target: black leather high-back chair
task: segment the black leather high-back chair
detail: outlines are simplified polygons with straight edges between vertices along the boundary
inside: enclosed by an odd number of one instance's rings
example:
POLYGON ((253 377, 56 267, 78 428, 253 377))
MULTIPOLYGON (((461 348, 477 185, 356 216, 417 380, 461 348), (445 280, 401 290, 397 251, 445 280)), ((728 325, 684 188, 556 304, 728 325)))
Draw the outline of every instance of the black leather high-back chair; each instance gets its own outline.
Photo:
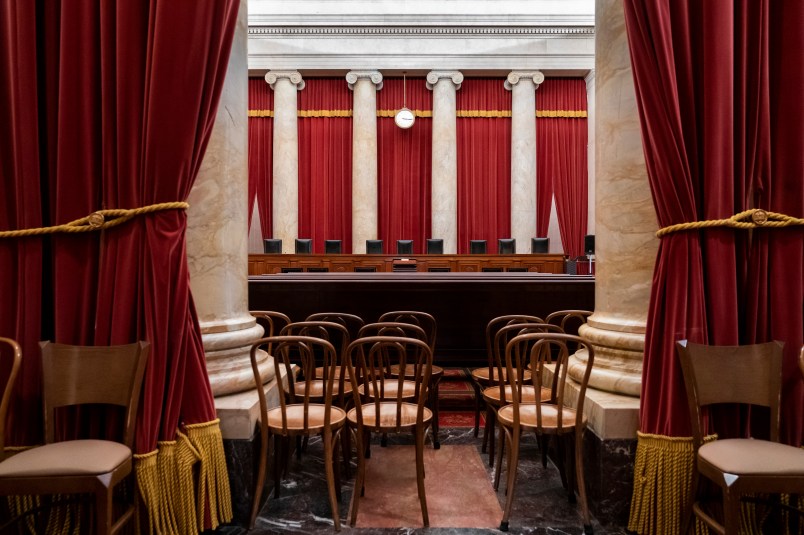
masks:
POLYGON ((443 243, 443 239, 427 239, 426 246, 426 250, 427 254, 443 254, 444 250, 443 243))
POLYGON ((304 239, 297 238, 295 241, 295 254, 312 254, 312 239, 304 239))
POLYGON ((397 254, 413 254, 413 240, 397 240, 397 254))
POLYGON ((486 254, 486 244, 487 244, 486 240, 470 240, 470 254, 486 254))
POLYGON ((515 254, 516 250, 516 240, 512 238, 499 238, 498 241, 498 254, 515 254))
POLYGON ((366 240, 366 254, 383 254, 383 240, 376 239, 378 240, 366 240))
POLYGON ((595 235, 586 235, 584 238, 584 254, 588 256, 595 254, 595 235))
POLYGON ((264 239, 264 254, 282 254, 282 239, 264 239))
POLYGON ((549 252, 549 238, 543 237, 533 237, 531 240, 531 253, 545 253, 545 254, 549 252))
POLYGON ((325 240, 325 254, 341 254, 342 250, 342 244, 341 240, 325 240))

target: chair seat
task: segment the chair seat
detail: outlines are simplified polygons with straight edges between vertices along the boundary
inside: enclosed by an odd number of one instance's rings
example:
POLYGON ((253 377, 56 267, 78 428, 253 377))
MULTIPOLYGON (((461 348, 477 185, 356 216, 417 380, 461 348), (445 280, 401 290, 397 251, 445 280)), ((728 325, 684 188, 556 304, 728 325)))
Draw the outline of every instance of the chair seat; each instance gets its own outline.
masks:
MULTIPOLYGON (((485 401, 497 406, 501 405, 500 387, 498 385, 489 387, 483 390, 482 394, 485 401)), ((523 385, 521 393, 523 403, 535 403, 536 397, 535 388, 531 385, 523 385)), ((541 401, 546 402, 550 400, 552 396, 552 392, 550 388, 541 387, 541 401)), ((504 388, 506 403, 511 403, 513 394, 511 385, 505 385, 504 388)))
MULTIPOLYGON (((289 431, 304 431, 304 404, 291 404, 286 406, 287 422, 287 427, 289 431)), ((308 425, 307 429, 311 432, 317 432, 322 431, 324 427, 325 411, 325 406, 321 404, 310 404, 308 412, 308 425)), ((277 407, 268 411, 267 417, 268 427, 276 431, 282 431, 282 414, 281 407, 277 407)), ((343 425, 346 418, 346 413, 341 409, 334 406, 330 408, 330 424, 333 429, 337 429, 343 425)))
MULTIPOLYGON (((310 389, 310 398, 323 398, 324 381, 317 380, 311 382, 310 389)), ((294 388, 296 396, 304 396, 306 387, 305 383, 302 381, 294 384, 294 388)), ((351 394, 352 390, 351 384, 347 379, 344 383, 343 394, 351 394)), ((336 396, 340 394, 340 386, 337 380, 333 384, 333 396, 336 396)), ((285 389, 286 393, 288 392, 287 386, 285 389)))
MULTIPOLYGON (((558 406, 541 403, 542 423, 541 427, 544 429, 558 429, 558 406)), ((520 404, 520 426, 527 428, 537 428, 536 403, 530 403, 528 404, 520 404)), ((562 427, 566 432, 570 432, 574 430, 576 418, 576 411, 568 407, 563 407, 562 416, 562 427)), ((513 405, 507 405, 499 409, 497 416, 499 422, 508 427, 512 427, 514 414, 513 405)))
POLYGON ((72 440, 47 444, 20 452, 0 463, 0 477, 48 477, 94 475, 109 473, 131 458, 132 452, 127 446, 113 441, 97 440, 72 440))
POLYGON ((784 475, 804 477, 804 449, 769 441, 750 439, 724 439, 703 444, 698 451, 699 460, 710 464, 722 472, 737 475, 784 475))
MULTIPOLYGON (((335 366, 335 374, 336 382, 340 378, 340 374, 343 373, 345 378, 346 382, 348 382, 348 377, 346 373, 346 369, 339 366, 335 366)), ((317 367, 315 370, 315 379, 324 379, 324 367, 317 367)))
MULTIPOLYGON (((431 382, 443 376, 444 372, 444 368, 434 365, 433 364, 431 371, 431 382)), ((399 373, 399 365, 395 364, 390 367, 390 373, 392 377, 398 377, 399 373)), ((405 377, 413 377, 413 366, 407 367, 405 377)))
MULTIPOLYGON (((399 386, 397 379, 386 379, 384 382, 383 399, 394 399, 397 397, 399 386)), ((412 399, 415 395, 415 382, 404 380, 402 387, 402 399, 412 399)), ((368 390, 368 395, 370 398, 374 398, 375 394, 373 386, 370 386, 368 390)), ((360 385, 358 388, 358 392, 362 395, 364 392, 364 385, 360 385)))
MULTIPOLYGON (((380 417, 379 426, 377 423, 375 405, 372 403, 362 405, 363 422, 364 426, 375 429, 396 429, 397 406, 396 402, 380 402, 380 417)), ((417 405, 409 403, 401 403, 401 410, 400 427, 405 429, 415 427, 417 414, 417 405)), ((423 423, 426 424, 432 420, 433 414, 431 410, 425 407, 423 409, 423 423)), ((354 408, 346 415, 351 425, 356 425, 356 416, 357 410, 354 408)))
MULTIPOLYGON (((487 367, 473 369, 471 372, 472 378, 482 384, 486 384, 490 383, 489 367, 487 367)), ((503 367, 501 378, 503 382, 509 382, 508 377, 507 370, 503 367)), ((531 374, 529 371, 525 371, 523 375, 523 380, 528 381, 531 379, 531 374)), ((495 368, 494 373, 494 382, 500 382, 500 377, 498 372, 495 368)), ((516 377, 518 371, 514 370, 514 376, 516 377)))

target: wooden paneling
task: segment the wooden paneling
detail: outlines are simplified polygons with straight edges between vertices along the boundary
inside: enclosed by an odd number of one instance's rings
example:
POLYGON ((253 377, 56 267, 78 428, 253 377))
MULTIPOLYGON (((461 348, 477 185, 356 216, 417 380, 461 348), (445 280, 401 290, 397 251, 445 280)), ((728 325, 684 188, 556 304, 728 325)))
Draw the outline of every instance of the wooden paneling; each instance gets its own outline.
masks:
POLYGON ((421 255, 401 256, 358 254, 322 255, 316 254, 297 255, 293 254, 281 255, 249 254, 248 274, 253 275, 272 274, 293 271, 347 273, 373 270, 377 272, 412 271, 420 272, 443 271, 480 273, 486 271, 498 272, 502 271, 552 273, 557 274, 564 273, 564 256, 559 254, 480 255, 421 255))

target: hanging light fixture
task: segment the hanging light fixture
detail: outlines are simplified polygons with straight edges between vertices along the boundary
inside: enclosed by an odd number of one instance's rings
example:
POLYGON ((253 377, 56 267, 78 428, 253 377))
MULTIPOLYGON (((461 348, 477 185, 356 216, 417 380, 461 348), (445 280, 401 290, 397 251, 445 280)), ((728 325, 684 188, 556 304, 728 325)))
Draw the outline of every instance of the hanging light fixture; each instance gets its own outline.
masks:
POLYGON ((406 107, 406 73, 403 71, 403 106, 395 115, 394 119, 397 126, 404 129, 410 128, 415 123, 415 116, 411 110, 406 107))

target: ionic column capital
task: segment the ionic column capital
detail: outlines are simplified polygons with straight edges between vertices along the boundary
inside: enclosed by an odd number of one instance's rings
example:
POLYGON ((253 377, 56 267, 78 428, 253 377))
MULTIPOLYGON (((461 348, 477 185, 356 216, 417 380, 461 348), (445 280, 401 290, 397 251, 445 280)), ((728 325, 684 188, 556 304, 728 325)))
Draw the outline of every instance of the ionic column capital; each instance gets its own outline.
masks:
POLYGON ((288 79, 291 84, 295 86, 297 90, 302 90, 306 86, 301 74, 297 71, 270 71, 265 75, 265 79, 273 91, 276 82, 280 79, 288 79))
POLYGON ((544 74, 540 71, 511 71, 508 75, 503 86, 509 91, 513 90, 513 86, 517 85, 522 80, 532 80, 536 89, 538 89, 539 85, 544 82, 544 74))
POLYGON ((383 76, 381 72, 376 70, 372 70, 368 71, 349 71, 346 75, 346 80, 350 90, 354 90, 354 85, 361 79, 368 79, 375 85, 377 90, 382 89, 383 83, 383 76))
POLYGON ((449 79, 455 86, 456 90, 460 89, 464 76, 460 71, 430 71, 426 77, 426 87, 431 91, 440 79, 449 79))

